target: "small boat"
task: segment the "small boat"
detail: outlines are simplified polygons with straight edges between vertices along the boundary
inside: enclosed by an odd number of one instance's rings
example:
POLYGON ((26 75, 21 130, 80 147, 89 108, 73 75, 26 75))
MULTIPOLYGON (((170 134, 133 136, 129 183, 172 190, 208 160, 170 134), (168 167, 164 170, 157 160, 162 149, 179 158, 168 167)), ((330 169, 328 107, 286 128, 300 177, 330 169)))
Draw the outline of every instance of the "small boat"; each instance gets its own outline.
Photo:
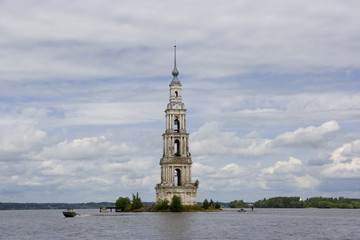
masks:
POLYGON ((241 209, 236 212, 246 212, 246 210, 242 209, 241 209))
POLYGON ((107 213, 108 211, 106 207, 101 207, 100 210, 101 213, 107 213))
POLYGON ((73 211, 75 210, 72 209, 68 209, 67 211, 63 211, 63 215, 66 217, 75 217, 76 215, 80 215, 73 211))

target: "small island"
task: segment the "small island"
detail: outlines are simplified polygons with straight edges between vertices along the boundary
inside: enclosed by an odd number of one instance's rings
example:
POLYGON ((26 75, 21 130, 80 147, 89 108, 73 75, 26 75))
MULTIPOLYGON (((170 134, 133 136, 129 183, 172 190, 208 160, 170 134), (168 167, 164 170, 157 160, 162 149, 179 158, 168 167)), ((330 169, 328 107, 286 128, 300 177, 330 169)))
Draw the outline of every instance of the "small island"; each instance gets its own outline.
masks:
MULTIPOLYGON (((171 202, 165 198, 166 199, 160 200, 156 205, 144 205, 141 200, 138 193, 136 195, 132 193, 132 201, 127 197, 120 197, 116 200, 115 205, 115 210, 119 212, 187 212, 210 211, 221 211, 221 204, 218 202, 215 203, 213 200, 207 201, 209 200, 205 199, 202 205, 183 205, 180 197, 176 195, 173 196, 171 202)), ((107 208, 105 207, 99 209, 102 213, 102 209, 107 208)))

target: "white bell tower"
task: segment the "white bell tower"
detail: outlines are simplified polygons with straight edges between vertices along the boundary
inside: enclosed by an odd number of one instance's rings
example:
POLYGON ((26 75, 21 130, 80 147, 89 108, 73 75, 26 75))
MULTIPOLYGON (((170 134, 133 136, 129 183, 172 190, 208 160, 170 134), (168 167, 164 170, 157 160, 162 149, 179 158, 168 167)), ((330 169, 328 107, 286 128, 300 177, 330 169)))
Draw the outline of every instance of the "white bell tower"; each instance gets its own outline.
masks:
POLYGON ((187 205, 196 205, 197 186, 193 183, 191 183, 191 168, 192 162, 189 150, 189 133, 186 132, 186 110, 183 102, 182 101, 182 85, 177 77, 179 73, 176 66, 176 45, 174 45, 174 68, 172 72, 173 78, 169 85, 170 89, 170 98, 165 111, 166 123, 166 129, 163 135, 163 156, 160 161, 161 171, 161 183, 156 185, 156 203, 166 198, 170 203, 172 198, 174 195, 181 196, 182 204, 187 205))

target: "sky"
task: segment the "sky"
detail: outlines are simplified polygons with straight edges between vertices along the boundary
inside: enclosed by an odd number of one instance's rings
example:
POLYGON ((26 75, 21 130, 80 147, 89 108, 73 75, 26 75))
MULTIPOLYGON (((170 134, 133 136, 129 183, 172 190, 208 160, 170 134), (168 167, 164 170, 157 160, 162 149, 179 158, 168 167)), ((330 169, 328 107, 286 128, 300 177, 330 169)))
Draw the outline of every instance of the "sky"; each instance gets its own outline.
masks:
POLYGON ((310 1, 290 0, 164 1, 133 0, 129 1, 101 0, 26 0, 22 1, 0 0, 0 202, 87 202, 114 201, 119 197, 138 192, 143 201, 155 201, 155 185, 160 182, 160 159, 162 155, 162 135, 165 130, 165 111, 169 98, 169 84, 172 79, 173 59, 173 44, 177 43, 177 66, 183 92, 183 101, 187 110, 187 122, 192 160, 192 181, 199 180, 197 199, 202 202, 205 198, 225 202, 236 200, 252 201, 279 196, 297 196, 305 199, 314 196, 360 198, 360 13, 360 2, 356 0, 322 0, 310 1))

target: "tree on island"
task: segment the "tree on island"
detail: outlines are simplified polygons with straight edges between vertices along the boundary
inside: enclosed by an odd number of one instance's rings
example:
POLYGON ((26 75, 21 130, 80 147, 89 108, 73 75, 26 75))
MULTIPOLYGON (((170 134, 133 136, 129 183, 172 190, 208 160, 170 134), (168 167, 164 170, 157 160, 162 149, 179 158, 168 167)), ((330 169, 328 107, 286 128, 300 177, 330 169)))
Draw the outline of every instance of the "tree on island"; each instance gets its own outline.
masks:
POLYGON ((174 195, 171 202, 170 206, 170 210, 173 212, 179 212, 183 211, 183 207, 181 201, 181 197, 180 197, 176 195, 174 195))
POLYGON ((221 204, 218 202, 216 202, 214 206, 215 209, 220 209, 221 208, 221 204))
POLYGON ((165 211, 169 209, 169 203, 168 199, 164 198, 166 199, 161 200, 155 205, 154 209, 157 211, 165 211))
POLYGON ((144 206, 143 205, 141 198, 140 199, 138 192, 135 196, 135 194, 132 194, 132 197, 131 210, 139 209, 144 206))
POLYGON ((205 199, 203 203, 203 208, 207 210, 208 208, 209 210, 210 205, 207 199, 205 199))
POLYGON ((121 209, 119 210, 124 211, 129 210, 130 206, 130 202, 131 203, 129 198, 127 197, 120 197, 116 200, 115 205, 116 209, 121 209))
POLYGON ((215 204, 213 200, 211 199, 209 203, 210 207, 213 208, 216 206, 213 204, 215 204))
POLYGON ((115 205, 116 209, 120 209, 122 211, 127 211, 139 209, 143 207, 143 204, 141 198, 140 199, 138 192, 135 196, 135 194, 132 194, 132 201, 130 201, 129 197, 120 197, 116 200, 115 205))

